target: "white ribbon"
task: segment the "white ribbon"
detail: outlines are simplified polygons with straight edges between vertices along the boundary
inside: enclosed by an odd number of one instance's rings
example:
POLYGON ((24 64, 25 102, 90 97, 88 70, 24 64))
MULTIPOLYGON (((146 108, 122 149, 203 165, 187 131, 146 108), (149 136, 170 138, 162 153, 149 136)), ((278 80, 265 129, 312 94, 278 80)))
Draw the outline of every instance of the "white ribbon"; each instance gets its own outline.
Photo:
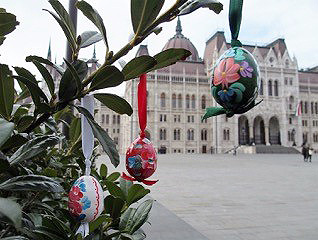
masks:
MULTIPOLYGON (((91 127, 88 122, 85 116, 83 114, 81 117, 82 138, 82 146, 83 154, 85 158, 85 164, 86 166, 85 175, 90 175, 91 162, 90 159, 93 151, 94 145, 94 136, 91 127)), ((90 112, 93 117, 94 115, 94 99, 93 95, 85 95, 87 96, 83 97, 81 103, 82 103, 82 107, 86 109, 90 112)))
POLYGON ((77 235, 79 232, 83 237, 84 238, 89 235, 89 223, 87 222, 85 222, 81 224, 77 231, 75 235, 77 235))

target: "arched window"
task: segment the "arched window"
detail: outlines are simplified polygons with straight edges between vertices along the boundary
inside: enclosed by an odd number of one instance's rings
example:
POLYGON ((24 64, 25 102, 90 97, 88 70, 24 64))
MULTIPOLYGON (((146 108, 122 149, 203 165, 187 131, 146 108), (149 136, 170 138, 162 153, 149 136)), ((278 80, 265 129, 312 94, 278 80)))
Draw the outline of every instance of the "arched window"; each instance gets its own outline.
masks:
POLYGON ((186 98, 186 109, 189 109, 190 107, 190 97, 187 93, 186 98))
POLYGON ((230 140, 230 130, 228 129, 224 129, 223 132, 223 140, 227 141, 230 140))
POLYGON ((203 141, 207 141, 207 130, 206 129, 202 129, 201 132, 201 140, 203 141))
POLYGON ((172 97, 172 108, 176 108, 177 103, 176 102, 176 94, 173 94, 172 97))
POLYGON ((116 115, 113 115, 113 119, 112 123, 115 124, 116 124, 116 115))
POLYGON ((230 140, 230 130, 228 128, 227 133, 227 140, 230 140))
POLYGON ((308 102, 306 102, 308 101, 304 102, 304 113, 307 114, 308 112, 308 102))
POLYGON ((120 115, 118 115, 117 118, 117 124, 120 124, 120 115))
POLYGON ((180 93, 178 96, 178 108, 182 108, 182 96, 180 93))
POLYGON ((264 94, 264 90, 263 87, 264 89, 263 83, 263 79, 261 79, 260 82, 259 94, 262 95, 264 94))
POLYGON ((161 93, 160 98, 160 104, 161 108, 165 108, 166 106, 166 104, 165 93, 161 93))
POLYGON ((109 124, 109 115, 107 113, 106 118, 106 124, 109 124))
POLYGON ((278 96, 278 80, 275 80, 274 85, 274 96, 278 96))
POLYGON ((314 114, 314 102, 311 102, 311 114, 314 114))
POLYGON ((167 129, 164 128, 160 129, 160 140, 166 140, 166 130, 167 129))
POLYGON ((316 101, 315 106, 315 114, 318 114, 318 103, 316 101))
POLYGON ((174 140, 180 140, 180 129, 174 129, 174 140))
POLYGON ((192 141, 194 140, 194 130, 192 129, 188 129, 187 134, 187 140, 192 141))
POLYGON ((268 83, 268 95, 271 96, 272 96, 272 80, 269 80, 268 83))
POLYGON ((204 94, 201 98, 201 108, 204 109, 206 108, 206 98, 204 94))
POLYGON ((105 122, 105 116, 106 115, 102 114, 102 124, 106 123, 105 122))
POLYGON ((195 95, 192 95, 191 100, 192 109, 195 109, 195 95))
POLYGON ((293 109, 294 103, 294 98, 295 97, 291 96, 289 98, 289 110, 293 110, 294 108, 293 109))

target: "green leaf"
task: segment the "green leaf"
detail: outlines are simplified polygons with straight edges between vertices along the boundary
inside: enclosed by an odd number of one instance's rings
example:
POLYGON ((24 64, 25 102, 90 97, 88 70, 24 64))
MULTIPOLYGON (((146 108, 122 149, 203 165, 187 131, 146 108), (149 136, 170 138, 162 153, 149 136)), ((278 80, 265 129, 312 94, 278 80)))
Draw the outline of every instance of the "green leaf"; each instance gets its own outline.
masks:
POLYGON ((0 115, 9 120, 13 108, 14 100, 14 81, 11 75, 11 71, 9 69, 7 65, 0 64, 0 115))
POLYGON ((128 210, 127 208, 123 214, 122 214, 120 218, 119 229, 122 231, 126 230, 131 228, 133 221, 132 223, 132 219, 136 211, 136 209, 134 208, 128 208, 128 210))
POLYGON ((47 59, 45 59, 41 57, 33 55, 31 55, 25 58, 26 62, 30 62, 37 61, 43 64, 47 64, 46 65, 54 67, 57 71, 59 73, 63 76, 64 70, 61 66, 59 66, 53 63, 47 59))
POLYGON ((114 94, 106 93, 100 93, 98 94, 94 94, 94 97, 101 102, 101 103, 117 113, 122 114, 126 114, 130 117, 133 112, 133 110, 130 104, 124 99, 114 94))
POLYGON ((0 45, 2 45, 4 41, 6 38, 7 37, 0 36, 0 45))
POLYGON ((125 178, 120 178, 120 187, 124 194, 125 194, 125 195, 127 199, 128 191, 133 184, 132 182, 124 179, 125 178))
POLYGON ((142 198, 149 193, 150 193, 150 191, 149 189, 145 189, 142 185, 138 184, 133 184, 128 191, 127 200, 127 204, 128 206, 135 202, 136 202, 142 198))
POLYGON ((122 72, 125 76, 125 81, 138 77, 142 74, 146 73, 150 69, 154 67, 157 63, 157 62, 153 57, 145 55, 141 56, 140 56, 133 59, 125 65, 122 71, 122 72))
POLYGON ((1 118, 0 119, 0 147, 8 140, 13 132, 14 128, 14 123, 10 122, 7 121, 1 118))
POLYGON ((124 200, 126 199, 125 195, 124 194, 120 188, 121 187, 119 187, 114 183, 110 181, 106 181, 105 184, 107 188, 107 189, 112 196, 120 198, 124 200))
POLYGON ((223 5, 219 1, 213 0, 196 0, 192 1, 189 1, 182 5, 179 9, 180 13, 178 14, 179 16, 188 14, 202 7, 203 8, 208 8, 218 14, 223 10, 223 5))
POLYGON ((116 168, 119 164, 119 155, 115 144, 104 129, 99 126, 94 120, 93 116, 90 114, 88 110, 79 106, 75 106, 79 112, 85 116, 87 120, 91 127, 95 137, 98 139, 101 144, 103 149, 109 157, 111 161, 111 162, 116 168))
POLYGON ((98 42, 103 39, 103 37, 99 32, 95 31, 84 31, 80 36, 81 39, 80 48, 85 48, 89 46, 98 42))
POLYGON ((92 81, 90 88, 92 90, 96 90, 110 87, 114 87, 119 85, 124 81, 124 77, 123 73, 114 66, 105 66, 97 71, 92 81))
POLYGON ((230 88, 238 89, 242 91, 240 92, 244 92, 246 88, 245 87, 243 84, 237 82, 232 84, 231 83, 230 88))
POLYGON ((34 117, 33 116, 25 115, 26 116, 22 116, 19 120, 17 124, 17 128, 18 132, 22 132, 26 130, 32 123, 34 121, 34 117))
POLYGON ((105 212, 110 215, 112 219, 116 219, 120 217, 121 211, 123 207, 125 204, 124 200, 123 200, 120 198, 115 197, 111 195, 108 195, 104 200, 105 212))
POLYGON ((209 107, 211 108, 206 108, 206 111, 204 115, 201 119, 202 121, 210 117, 215 116, 222 114, 225 114, 226 112, 226 110, 222 107, 209 107))
POLYGON ((64 190, 60 184, 49 177, 37 175, 22 175, 24 176, 19 176, 11 178, 8 180, 0 184, 0 190, 17 191, 38 191, 59 192, 64 192, 64 190))
POLYGON ((236 93, 235 102, 237 103, 241 102, 243 98, 243 94, 241 90, 239 89, 234 89, 235 95, 236 93))
POLYGON ((120 177, 120 173, 118 172, 114 172, 110 174, 106 179, 108 181, 114 182, 115 181, 120 177))
POLYGON ((151 209, 153 204, 153 200, 149 199, 139 205, 138 208, 137 208, 132 220, 133 224, 131 228, 129 229, 129 233, 132 234, 140 228, 147 220, 151 209))
POLYGON ((10 199, 6 198, 0 198, 0 213, 5 216, 13 222, 16 228, 22 227, 21 226, 22 214, 22 210, 20 205, 14 201, 10 199))
POLYGON ((106 215, 102 215, 100 216, 94 221, 89 223, 89 228, 90 232, 91 232, 95 231, 98 227, 102 226, 105 222, 111 222, 112 220, 111 218, 106 215))
POLYGON ((131 18, 133 26, 133 29, 136 35, 138 35, 144 30, 155 20, 164 4, 164 0, 131 0, 131 18))
POLYGON ((59 142, 59 138, 55 136, 51 135, 45 135, 47 136, 42 136, 34 138, 25 144, 20 147, 11 157, 9 160, 10 164, 14 164, 18 163, 23 160, 27 160, 35 156, 44 151, 48 148, 54 146, 59 142))
POLYGON ((78 1, 76 4, 77 8, 82 11, 83 14, 98 28, 103 37, 106 46, 108 49, 108 44, 107 40, 106 29, 104 25, 103 20, 97 11, 88 3, 84 1, 78 1))
POLYGON ((20 23, 17 21, 16 20, 16 16, 10 13, 2 12, 0 14, 0 36, 3 36, 8 34, 15 30, 16 26, 20 23))
POLYGON ((186 59, 188 57, 191 55, 191 52, 185 49, 179 48, 171 48, 161 52, 154 56, 154 57, 157 62, 157 64, 152 68, 148 70, 148 72, 153 71, 157 69, 163 68, 176 63, 177 61, 186 59))
POLYGON ((74 142, 78 139, 81 134, 81 119, 79 118, 74 118, 71 123, 69 131, 70 139, 73 143, 74 142))
POLYGON ((24 137, 20 134, 16 134, 12 136, 0 147, 1 150, 5 150, 9 149, 11 150, 17 147, 19 147, 24 144, 28 141, 28 139, 24 137))
POLYGON ((71 65, 67 63, 68 67, 64 73, 61 79, 59 87, 59 100, 63 102, 66 102, 75 96, 76 94, 80 89, 78 89, 79 85, 81 86, 81 82, 86 76, 88 71, 88 67, 86 63, 85 62, 80 60, 76 60, 76 61, 72 63, 72 68, 71 65))
POLYGON ((11 237, 7 237, 1 239, 3 240, 29 240, 29 238, 26 238, 22 236, 13 236, 11 237))
POLYGON ((100 169, 100 176, 104 178, 107 176, 107 170, 108 172, 107 167, 105 164, 101 164, 100 169))
POLYGON ((76 34, 75 27, 68 13, 63 6, 58 0, 49 0, 49 2, 62 21, 65 23, 73 37, 76 38, 76 34))
POLYGON ((41 226, 40 226, 35 229, 31 232, 37 235, 37 239, 57 240, 65 240, 65 236, 64 236, 63 232, 59 231, 55 229, 51 229, 47 227, 41 226))
POLYGON ((54 85, 54 81, 51 75, 47 69, 46 67, 45 67, 39 62, 35 60, 32 61, 37 68, 41 74, 47 85, 51 95, 52 97, 54 94, 55 89, 54 85))
POLYGON ((61 19, 55 13, 50 11, 46 9, 42 9, 45 11, 46 11, 51 14, 58 23, 62 29, 68 41, 73 52, 73 54, 76 50, 76 40, 71 31, 65 22, 61 19))

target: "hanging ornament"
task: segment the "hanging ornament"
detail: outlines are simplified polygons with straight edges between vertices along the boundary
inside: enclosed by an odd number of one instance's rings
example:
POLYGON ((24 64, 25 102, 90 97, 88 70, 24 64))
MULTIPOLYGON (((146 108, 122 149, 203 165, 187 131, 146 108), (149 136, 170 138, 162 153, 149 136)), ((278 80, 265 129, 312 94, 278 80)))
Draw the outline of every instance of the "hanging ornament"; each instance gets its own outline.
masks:
POLYGON ((255 59, 252 54, 242 47, 242 45, 238 38, 242 15, 242 10, 243 0, 231 0, 230 3, 229 19, 232 38, 231 44, 231 48, 226 51, 217 61, 212 70, 212 84, 211 86, 212 94, 217 103, 223 107, 215 107, 207 108, 205 114, 202 118, 202 120, 214 116, 222 114, 226 114, 227 117, 231 117, 235 114, 241 114, 248 111, 261 102, 255 103, 255 101, 258 95, 260 76, 259 67, 255 59))
POLYGON ((155 171, 157 167, 157 154, 155 149, 153 145, 150 140, 146 138, 145 134, 145 130, 147 123, 147 101, 146 74, 140 75, 140 81, 138 85, 138 111, 140 130, 140 135, 134 141, 127 150, 126 155, 126 168, 128 172, 132 177, 129 176, 124 173, 122 175, 123 178, 130 181, 137 181, 142 182, 147 185, 151 185, 155 184, 159 180, 146 180, 146 178, 150 177, 155 171))
MULTIPOLYGON (((101 186, 98 181, 94 177, 90 176, 91 163, 90 159, 93 152, 94 144, 94 136, 91 128, 85 116, 83 114, 81 117, 82 139, 82 146, 83 154, 85 158, 85 176, 81 176, 80 178, 75 181, 69 193, 68 205, 70 213, 79 221, 82 223, 76 233, 81 233, 84 238, 89 234, 89 222, 93 221, 98 218, 101 213, 104 209, 104 199, 103 190, 101 186)), ((87 95, 82 100, 82 107, 87 109, 93 117, 94 109, 94 99, 93 95, 87 95)))

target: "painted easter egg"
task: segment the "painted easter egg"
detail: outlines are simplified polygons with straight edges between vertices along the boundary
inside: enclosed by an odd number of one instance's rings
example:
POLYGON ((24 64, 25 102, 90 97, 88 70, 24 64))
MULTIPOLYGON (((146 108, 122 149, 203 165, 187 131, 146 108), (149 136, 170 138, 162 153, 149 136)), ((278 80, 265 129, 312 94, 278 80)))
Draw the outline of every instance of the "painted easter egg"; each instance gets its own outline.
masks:
POLYGON ((212 72, 212 84, 211 88, 214 99, 223 107, 231 112, 232 114, 245 112, 253 107, 258 94, 259 83, 260 79, 259 67, 253 55, 243 48, 239 47, 234 47, 227 50, 217 61, 212 72))
POLYGON ((126 168, 130 175, 134 177, 137 181, 141 181, 151 176, 155 171, 157 167, 157 154, 155 149, 152 143, 146 138, 142 138, 139 136, 130 146, 127 150, 126 155, 126 168))
POLYGON ((68 207, 71 214, 76 217, 79 221, 86 222, 90 222, 94 220, 99 217, 104 208, 104 199, 102 187, 99 183, 94 177, 90 176, 83 176, 75 181, 69 193, 68 207))

